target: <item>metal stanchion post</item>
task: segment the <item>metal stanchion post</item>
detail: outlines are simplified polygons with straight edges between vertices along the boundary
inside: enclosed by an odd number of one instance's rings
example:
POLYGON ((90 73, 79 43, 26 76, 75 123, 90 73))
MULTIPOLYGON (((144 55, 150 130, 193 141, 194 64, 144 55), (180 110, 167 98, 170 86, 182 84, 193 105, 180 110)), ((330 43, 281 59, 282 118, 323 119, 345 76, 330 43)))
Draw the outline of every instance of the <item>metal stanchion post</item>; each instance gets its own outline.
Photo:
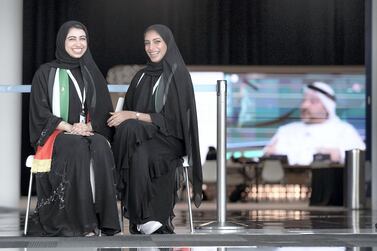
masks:
POLYGON ((352 209, 361 209, 365 207, 365 192, 364 188, 365 184, 364 174, 365 162, 365 151, 357 149, 346 151, 346 161, 345 170, 347 179, 346 180, 346 191, 345 195, 346 203, 347 208, 352 209))
POLYGON ((226 115, 227 93, 227 84, 225 80, 218 80, 217 83, 217 221, 209 222, 197 227, 198 229, 214 231, 219 230, 239 230, 244 229, 247 225, 236 223, 226 222, 226 159, 226 115))

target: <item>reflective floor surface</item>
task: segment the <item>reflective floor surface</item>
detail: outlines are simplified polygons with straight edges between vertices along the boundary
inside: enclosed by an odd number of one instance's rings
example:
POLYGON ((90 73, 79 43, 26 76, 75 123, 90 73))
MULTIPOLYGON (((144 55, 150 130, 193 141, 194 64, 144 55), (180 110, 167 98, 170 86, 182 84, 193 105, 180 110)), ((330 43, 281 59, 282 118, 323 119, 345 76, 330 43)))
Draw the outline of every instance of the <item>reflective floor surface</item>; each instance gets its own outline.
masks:
POLYGON ((212 202, 203 203, 200 208, 193 210, 195 232, 190 234, 187 206, 184 202, 176 205, 174 222, 176 234, 172 235, 129 235, 128 230, 128 221, 124 220, 124 233, 112 237, 102 236, 73 238, 53 237, 22 237, 25 217, 25 199, 21 199, 20 208, 14 209, 0 208, 0 249, 15 250, 138 250, 148 251, 167 250, 177 251, 202 250, 350 250, 377 250, 377 233, 374 225, 377 221, 377 213, 369 210, 348 210, 342 207, 310 207, 304 202, 278 203, 228 203, 227 208, 226 221, 221 224, 217 221, 216 203, 212 202), (224 226, 232 223, 245 227, 240 229, 224 230, 224 226), (215 227, 208 227, 208 223, 214 221, 215 227), (217 228, 218 224, 223 227, 217 228))

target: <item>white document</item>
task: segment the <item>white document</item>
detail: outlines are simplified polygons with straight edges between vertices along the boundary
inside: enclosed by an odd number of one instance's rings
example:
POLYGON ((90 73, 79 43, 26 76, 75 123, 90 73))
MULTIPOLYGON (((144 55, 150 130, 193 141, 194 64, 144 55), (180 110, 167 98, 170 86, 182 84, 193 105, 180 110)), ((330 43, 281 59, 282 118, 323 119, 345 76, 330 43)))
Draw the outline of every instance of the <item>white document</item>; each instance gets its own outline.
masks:
POLYGON ((117 103, 115 110, 115 112, 118 112, 123 110, 124 101, 124 97, 119 97, 117 103))

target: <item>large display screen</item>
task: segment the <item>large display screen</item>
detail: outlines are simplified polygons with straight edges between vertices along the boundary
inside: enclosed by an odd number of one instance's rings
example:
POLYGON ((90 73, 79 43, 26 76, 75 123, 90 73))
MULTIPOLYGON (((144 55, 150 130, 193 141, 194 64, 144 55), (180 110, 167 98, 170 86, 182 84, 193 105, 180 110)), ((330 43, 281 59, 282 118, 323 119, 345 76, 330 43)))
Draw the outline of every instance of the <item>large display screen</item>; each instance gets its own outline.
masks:
MULTIPOLYGON (((366 95, 365 76, 362 72, 358 73, 322 73, 313 71, 309 73, 260 73, 256 72, 248 73, 240 73, 224 72, 224 77, 227 81, 228 85, 227 114, 227 139, 228 157, 232 155, 250 157, 257 157, 261 156, 263 147, 267 144, 279 126, 295 121, 300 120, 300 105, 304 86, 317 81, 326 82, 335 90, 337 102, 337 115, 352 124, 365 140, 366 120, 366 95)), ((291 72, 295 72, 294 67, 291 72)))

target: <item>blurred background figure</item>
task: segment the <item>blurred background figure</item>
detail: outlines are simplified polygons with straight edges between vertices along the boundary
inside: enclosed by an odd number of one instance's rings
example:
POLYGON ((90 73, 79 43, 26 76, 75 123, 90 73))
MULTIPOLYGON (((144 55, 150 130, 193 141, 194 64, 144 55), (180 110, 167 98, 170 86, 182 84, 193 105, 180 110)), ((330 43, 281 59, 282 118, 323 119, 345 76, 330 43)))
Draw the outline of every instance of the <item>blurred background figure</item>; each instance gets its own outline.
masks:
POLYGON ((364 150, 365 144, 356 130, 352 125, 340 119, 336 114, 336 100, 334 91, 328 84, 321 82, 315 82, 305 87, 304 92, 304 96, 301 105, 301 121, 288 124, 280 127, 269 143, 264 149, 265 155, 287 155, 288 159, 290 165, 311 165, 314 154, 322 154, 329 155, 331 162, 340 163, 344 163, 345 151, 356 148, 364 150))

